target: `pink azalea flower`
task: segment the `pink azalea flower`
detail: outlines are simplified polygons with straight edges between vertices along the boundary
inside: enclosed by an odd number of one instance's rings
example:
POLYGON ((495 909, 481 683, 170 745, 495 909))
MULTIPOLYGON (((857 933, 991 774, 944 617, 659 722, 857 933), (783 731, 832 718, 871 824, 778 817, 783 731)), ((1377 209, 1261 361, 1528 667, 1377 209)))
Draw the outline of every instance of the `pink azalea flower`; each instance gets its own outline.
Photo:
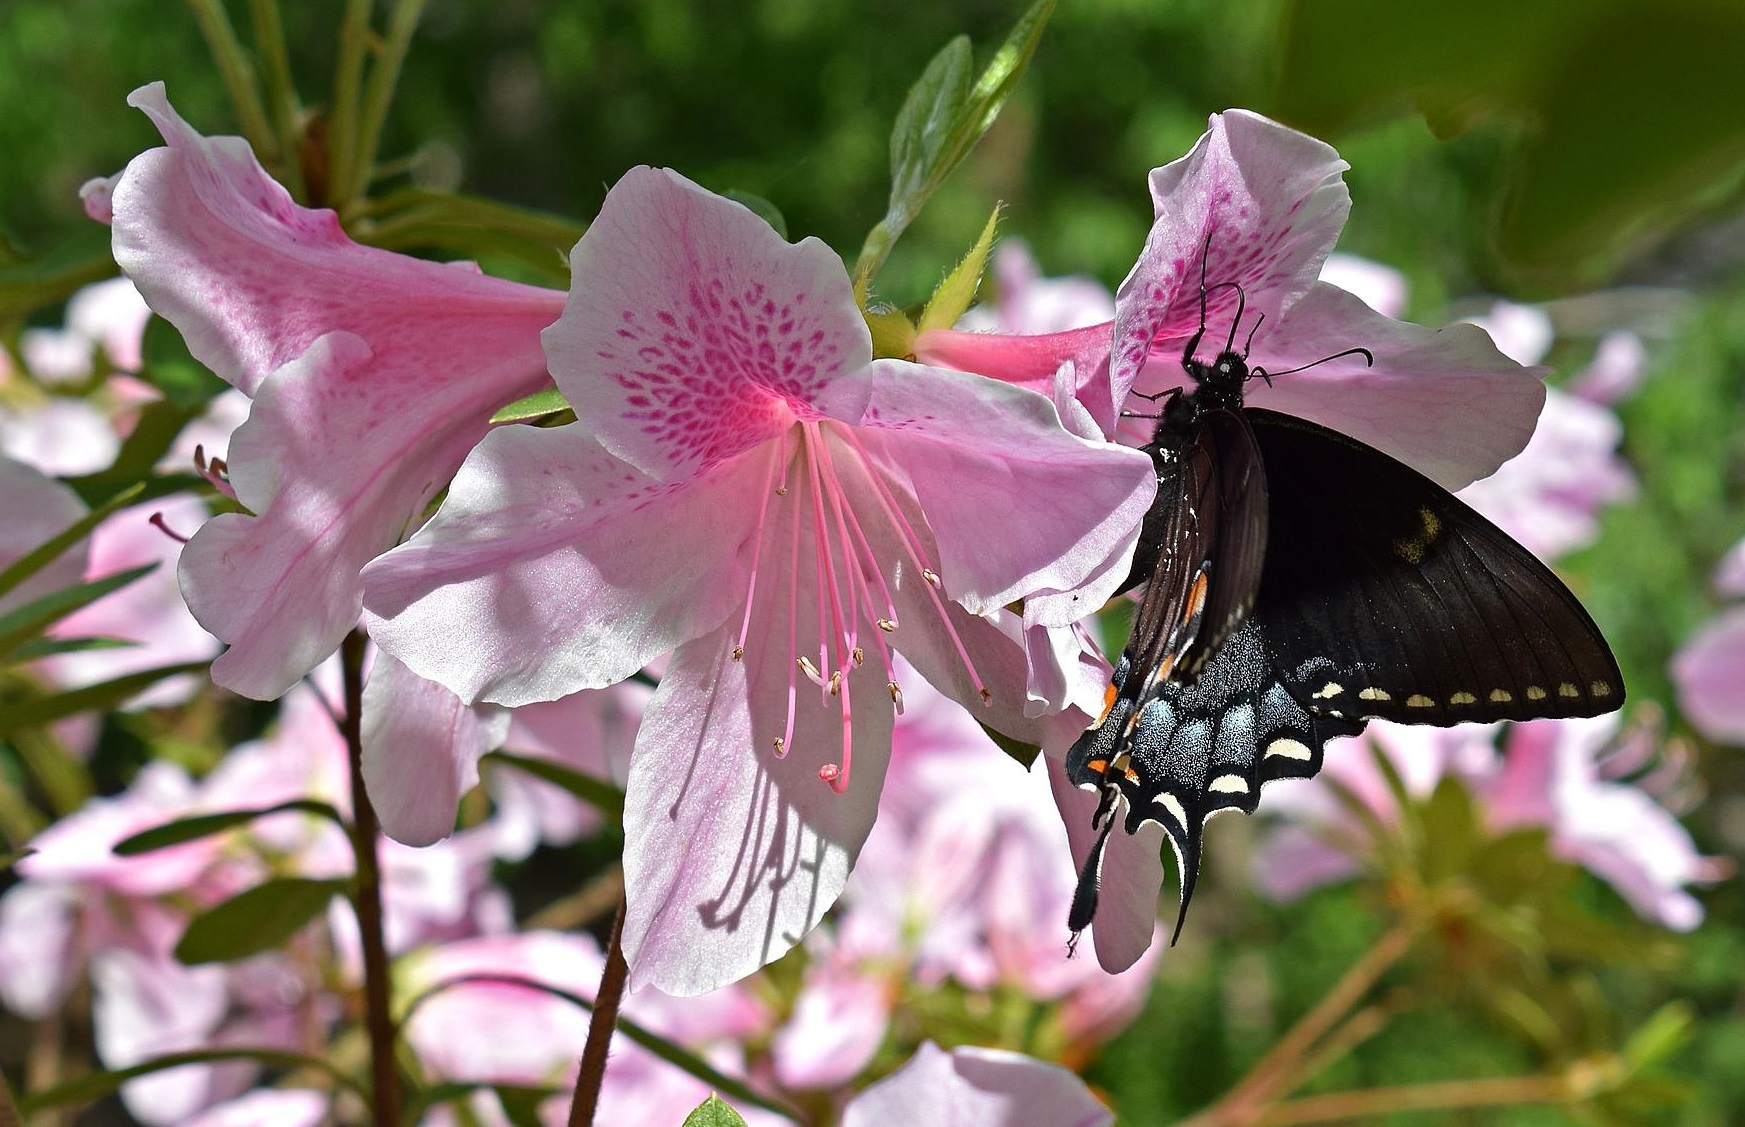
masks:
POLYGON ((1319 277, 1321 281, 1334 285, 1360 298, 1372 309, 1390 318, 1398 318, 1406 309, 1409 291, 1408 283, 1403 274, 1393 268, 1353 255, 1335 252, 1325 258, 1319 277))
POLYGON ((908 1127, 1107 1127, 1115 1118, 1069 1070, 1019 1054, 964 1046, 948 1052, 926 1041, 903 1068, 859 1094, 844 1110, 841 1127, 879 1127, 900 1122, 908 1127))
POLYGON ((1148 462, 1065 433, 1047 400, 989 380, 872 358, 870 338, 839 259, 815 239, 790 246, 752 213, 669 172, 643 168, 626 173, 573 253, 574 290, 563 317, 545 336, 554 375, 581 420, 565 429, 506 428, 486 437, 457 477, 441 512, 408 543, 366 572, 372 635, 410 668, 467 698, 519 704, 615 683, 669 650, 674 655, 640 729, 628 783, 625 945, 634 984, 696 994, 742 976, 788 949, 834 901, 873 818, 900 694, 892 651, 1020 739, 1060 739, 1083 718, 1026 719, 1025 657, 1015 625, 981 618, 1036 590, 1083 591, 1081 615, 1097 608, 1123 577, 1134 531, 1154 488, 1148 462))
POLYGON ((547 377, 537 334, 561 309, 562 294, 485 276, 470 267, 432 263, 358 245, 347 238, 332 212, 302 209, 266 174, 240 139, 202 137, 174 113, 159 82, 135 90, 128 101, 148 113, 168 144, 136 157, 118 179, 87 186, 87 209, 114 222, 114 256, 153 309, 178 326, 196 357, 255 401, 253 412, 230 446, 230 473, 237 497, 254 515, 228 514, 205 524, 182 557, 182 584, 196 618, 231 648, 212 665, 213 680, 243 695, 275 698, 334 650, 359 617, 362 565, 395 543, 486 430, 494 408, 541 387, 547 377))
POLYGON ((19 409, 0 405, 0 453, 54 476, 74 476, 97 472, 111 465, 120 447, 120 439, 110 421, 94 406, 86 401, 57 396, 19 409))
MULTIPOLYGON (((1678 693, 1680 709, 1695 728, 1706 737, 1720 743, 1745 746, 1745 605, 1733 605, 1700 628, 1673 656, 1669 669, 1678 693)), ((1721 595, 1745 596, 1745 540, 1741 540, 1724 556, 1715 573, 1714 585, 1721 595)))
MULTIPOLYGON (((1249 403, 1306 417, 1375 445, 1453 489, 1489 473, 1526 443, 1544 393, 1538 375, 1503 356, 1482 332, 1458 325, 1434 330, 1392 320, 1318 275, 1350 208, 1340 158, 1323 143, 1244 110, 1213 115, 1208 131, 1190 154, 1150 174, 1156 219, 1140 257, 1119 290, 1114 323, 1036 337, 937 331, 922 334, 915 346, 918 359, 986 374, 1047 391, 1063 361, 1073 362, 1080 399, 1107 435, 1115 434, 1116 413, 1132 387, 1151 395, 1186 381, 1179 362, 1183 345, 1200 326, 1201 256, 1208 285, 1240 284, 1246 312, 1233 341, 1248 348, 1252 362, 1279 373, 1358 346, 1374 352, 1373 368, 1351 356, 1248 388, 1249 403)), ((1227 287, 1208 297, 1207 342, 1229 340, 1239 296, 1227 287)))
POLYGON ((327 1096, 319 1092, 300 1089, 259 1089, 234 1099, 211 1107, 193 1118, 183 1122, 179 1127, 316 1127, 327 1120, 330 1102, 327 1096))

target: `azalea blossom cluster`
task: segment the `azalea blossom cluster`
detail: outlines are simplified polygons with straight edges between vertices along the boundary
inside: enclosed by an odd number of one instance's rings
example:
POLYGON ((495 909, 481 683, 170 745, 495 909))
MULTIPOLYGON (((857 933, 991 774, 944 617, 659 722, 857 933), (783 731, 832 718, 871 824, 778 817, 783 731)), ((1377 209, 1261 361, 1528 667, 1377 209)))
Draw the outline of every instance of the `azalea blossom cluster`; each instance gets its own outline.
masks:
MULTIPOLYGON (((92 799, 39 834, 0 901, 0 1002, 42 1020, 89 982, 97 1053, 113 1069, 169 1052, 227 1045, 318 1055, 357 1024, 344 1005, 371 973, 357 918, 332 898, 358 876, 344 661, 368 653, 355 765, 389 842, 378 855, 395 1018, 423 1079, 458 1086, 421 1123, 509 1123, 498 1087, 541 1092, 540 1121, 562 1123, 607 954, 593 936, 527 922, 499 870, 609 827, 617 809, 584 806, 539 765, 621 798, 625 1017, 775 1108, 820 1107, 840 1122, 1092 1124, 1109 1114, 1071 1072, 1140 1012, 1160 955, 1157 897, 1165 876, 1159 827, 1111 839, 1088 957, 1071 958, 1063 928, 1098 798, 1067 783, 1061 756, 1097 713, 1110 674, 1096 616, 1125 583, 1157 482, 1132 405, 1183 385, 1182 346, 1203 329, 1289 376, 1248 388, 1251 403, 1313 419, 1378 447, 1461 494, 1546 559, 1593 540, 1599 510, 1632 494, 1611 406, 1635 387, 1642 345, 1616 334, 1564 391, 1542 384, 1550 331, 1536 310, 1499 304, 1476 326, 1407 324, 1399 277, 1332 251, 1349 209, 1343 162, 1329 146, 1244 110, 1215 115, 1193 151, 1149 174, 1154 224, 1116 294, 1084 279, 1048 280, 1014 241, 992 255, 996 300, 947 326, 909 324, 897 348, 870 326, 886 315, 820 240, 789 241, 756 212, 664 168, 625 172, 571 252, 567 293, 363 245, 328 211, 300 206, 239 138, 201 135, 155 83, 132 94, 164 141, 82 192, 126 277, 73 300, 64 331, 20 342, 30 380, 0 370, 0 569, 87 514, 68 478, 111 466, 157 392, 136 377, 148 315, 175 326, 193 357, 228 385, 162 454, 164 473, 198 472, 199 488, 110 513, 84 541, 0 601, 0 614, 58 589, 155 564, 156 569, 54 626, 65 646, 30 663, 28 676, 69 688, 209 661, 211 682, 245 698, 282 702, 268 731, 200 772, 156 760, 122 794, 92 799), (242 959, 200 961, 185 946, 201 915, 271 881, 298 882, 331 901, 291 937, 242 959), (942 1049, 905 1019, 922 995, 970 1020, 1026 998, 1042 1015, 1000 1050, 942 1049), (115 845, 168 822, 270 809, 217 832, 123 856, 115 845)), ((1607 879, 1648 920, 1686 930, 1701 918, 1687 887, 1721 876, 1640 777, 1653 759, 1608 719, 1443 732, 1378 728, 1371 739, 1419 792, 1456 777, 1478 797, 1491 828, 1543 827, 1556 853, 1607 879)), ((256 1062, 196 1063, 129 1081, 122 1098, 151 1127, 321 1123, 333 1106, 326 1089, 262 1081, 256 1062)), ((1256 884, 1281 899, 1361 869, 1328 790, 1313 782, 1268 788, 1267 806, 1285 815, 1257 857, 1256 884)), ((600 1097, 603 1122, 677 1122, 711 1090, 620 1030, 600 1097)), ((1328 757, 1328 773, 1388 821, 1394 796, 1356 746, 1328 757)), ((186 672, 126 701, 132 710, 186 703, 204 684, 186 672)), ((91 755, 96 728, 76 716, 53 734, 75 759, 91 755)), ((789 1120, 756 1104, 738 1109, 751 1124, 789 1120)), ((1723 710, 1690 713, 1734 737, 1723 710)), ((1688 658, 1694 685, 1718 659, 1688 658)))

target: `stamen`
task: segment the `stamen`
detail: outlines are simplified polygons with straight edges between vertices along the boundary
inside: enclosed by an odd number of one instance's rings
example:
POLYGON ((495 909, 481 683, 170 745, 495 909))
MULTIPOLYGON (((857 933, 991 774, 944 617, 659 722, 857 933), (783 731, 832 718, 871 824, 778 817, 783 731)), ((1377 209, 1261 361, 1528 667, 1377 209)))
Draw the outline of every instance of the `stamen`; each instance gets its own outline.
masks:
POLYGON ((858 645, 851 650, 851 660, 854 668, 859 668, 864 662, 864 648, 858 645))
POLYGON ((930 569, 923 568, 921 573, 924 580, 931 585, 937 587, 941 584, 940 576, 930 569))
POLYGON ((819 778, 828 783, 834 784, 841 772, 841 768, 835 764, 824 764, 819 768, 818 773, 819 778))
POLYGON ((828 686, 828 691, 831 696, 837 696, 841 691, 843 683, 843 675, 841 671, 836 671, 831 674, 828 686))
POLYGON ((876 621, 877 627, 882 631, 887 633, 894 632, 897 628, 896 622, 888 618, 881 618, 876 621))
POLYGON ((821 672, 809 657, 803 655, 798 657, 796 663, 807 679, 822 687, 824 682, 821 672))
MULTIPOLYGON (((963 664, 974 688, 985 701, 991 701, 991 697, 980 677, 941 599, 937 575, 928 567, 918 538, 878 474, 869 470, 865 475, 873 488, 873 494, 887 518, 903 534, 899 537, 906 552, 925 578, 930 575, 934 577, 925 587, 958 657, 963 664)), ((855 449, 865 465, 868 456, 859 445, 858 438, 850 428, 844 428, 844 441, 855 449)))
POLYGON ((183 544, 189 543, 190 537, 182 535, 169 528, 162 513, 154 512, 149 519, 149 523, 156 527, 167 536, 183 544))
POLYGON ((904 699, 903 694, 897 681, 891 679, 887 685, 896 713, 900 716, 904 713, 904 699))
MULTIPOLYGON (((836 470, 829 443, 820 441, 821 470, 830 482, 835 509, 852 534, 864 565, 850 570, 864 596, 863 602, 869 612, 874 600, 866 583, 866 572, 871 571, 883 596, 888 616, 874 621, 887 634, 895 629, 894 601, 875 553, 852 507, 846 503, 846 491, 836 470)), ((894 668, 891 654, 882 637, 875 634, 874 639, 888 677, 894 668)), ((845 555, 853 559, 855 551, 845 546, 845 555)))
MULTIPOLYGON (((738 661, 742 660, 750 623, 757 583, 770 489, 759 490, 759 511, 753 533, 754 547, 741 630, 738 640, 733 650, 733 660, 738 661)), ((785 469, 784 463, 786 436, 785 430, 772 447, 773 456, 765 481, 776 479, 778 469, 785 469)))
MULTIPOLYGON (((822 443, 814 422, 803 422, 801 432, 806 451, 814 521, 814 546, 820 590, 820 639, 818 669, 832 668, 829 653, 829 643, 833 635, 840 645, 846 633, 834 555, 832 551, 824 510, 818 448, 822 443), (823 612, 826 592, 828 596, 830 620, 827 630, 823 612)), ((821 703, 827 703, 828 686, 821 682, 821 703)))

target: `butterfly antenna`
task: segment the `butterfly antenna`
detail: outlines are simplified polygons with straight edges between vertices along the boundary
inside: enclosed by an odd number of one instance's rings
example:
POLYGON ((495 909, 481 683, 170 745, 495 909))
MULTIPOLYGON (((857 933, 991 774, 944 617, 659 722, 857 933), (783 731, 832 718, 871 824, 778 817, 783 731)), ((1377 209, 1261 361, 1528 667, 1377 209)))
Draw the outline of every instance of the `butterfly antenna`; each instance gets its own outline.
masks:
POLYGON ((1252 369, 1251 375, 1269 381, 1272 377, 1296 373, 1346 356, 1357 355, 1364 357, 1365 367, 1372 367, 1374 363, 1373 353, 1368 348, 1356 347, 1324 357, 1310 363, 1286 370, 1269 372, 1258 366, 1252 369))
POLYGON ((1264 321, 1266 314, 1264 310, 1257 318, 1250 331, 1245 341, 1243 353, 1244 359, 1251 352, 1253 340, 1259 328, 1264 321))
POLYGON ((1225 352, 1233 352, 1234 337, 1245 312, 1246 295, 1244 288, 1235 282, 1221 283, 1235 289, 1238 295, 1238 304, 1236 313, 1232 322, 1226 345, 1225 352))

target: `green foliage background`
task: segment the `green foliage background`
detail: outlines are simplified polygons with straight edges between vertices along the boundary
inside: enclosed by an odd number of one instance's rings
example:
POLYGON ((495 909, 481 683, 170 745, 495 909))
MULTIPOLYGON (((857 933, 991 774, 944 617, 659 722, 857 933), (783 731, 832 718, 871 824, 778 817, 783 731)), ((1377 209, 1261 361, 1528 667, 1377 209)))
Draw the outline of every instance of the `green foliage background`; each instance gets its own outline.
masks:
MULTIPOLYGON (((1614 324, 1647 334, 1655 359, 1649 384, 1624 408, 1626 454, 1642 481, 1639 499, 1607 513, 1604 538, 1565 568, 1621 654, 1635 709, 1664 709, 1672 732, 1686 737, 1664 670, 1672 650, 1716 608, 1706 580, 1716 559, 1745 529, 1745 219, 1739 211, 1745 112, 1745 10, 1720 0, 1398 4, 1397 0, 1063 0, 1031 69, 996 128, 900 243, 878 292, 901 305, 919 301, 975 238, 995 201, 1007 203, 1004 234, 1025 237, 1050 273, 1084 272, 1115 285, 1131 263, 1151 218, 1144 174, 1187 149, 1213 110, 1247 105, 1324 136, 1352 163, 1353 217, 1340 248, 1401 268, 1413 282, 1413 316, 1430 321, 1481 308, 1485 292, 1549 301, 1566 343, 1554 360, 1566 372, 1586 361, 1593 330, 1614 324), (1572 297, 1599 285, 1617 288, 1598 306, 1572 297)), ((1009 0, 751 0, 742 4, 682 0, 432 0, 420 26, 383 149, 410 180, 587 219, 621 171, 639 162, 672 166, 713 188, 755 192, 783 210, 791 237, 816 234, 850 259, 886 204, 888 130, 908 86, 951 35, 996 43, 1021 10, 1009 0)), ((162 77, 179 110, 206 133, 234 131, 223 89, 186 7, 166 0, 5 0, 0 5, 0 222, 10 259, 100 254, 104 234, 82 216, 75 190, 86 177, 114 172, 156 137, 123 100, 132 87, 162 77)), ((1351 888, 1326 890, 1290 908, 1264 908, 1243 888, 1249 823, 1215 822, 1196 926, 1164 960, 1163 978, 1142 1020, 1087 1068, 1130 1125, 1167 1124, 1216 1097, 1375 937, 1378 916, 1351 888)), ((1601 970, 1592 985, 1623 1034, 1670 998, 1691 1005, 1697 1030, 1666 1070, 1689 1089, 1672 1107, 1615 1109, 1605 1122, 1745 1123, 1745 900, 1733 880, 1706 894, 1711 920, 1696 933, 1655 943, 1653 958, 1601 970)), ((1450 996, 1422 1006, 1333 1068, 1311 1091, 1527 1071, 1542 1050, 1465 999, 1450 996)), ((1696 742, 1709 797, 1691 821, 1710 853, 1745 855, 1745 772, 1739 752, 1696 742)), ((298 83, 313 108, 328 90, 339 0, 284 3, 298 83)), ((1465 1113, 1444 1123, 1568 1124, 1565 1111, 1512 1109, 1465 1113)), ((1622 923, 1629 911, 1590 880, 1594 910, 1622 923)))

